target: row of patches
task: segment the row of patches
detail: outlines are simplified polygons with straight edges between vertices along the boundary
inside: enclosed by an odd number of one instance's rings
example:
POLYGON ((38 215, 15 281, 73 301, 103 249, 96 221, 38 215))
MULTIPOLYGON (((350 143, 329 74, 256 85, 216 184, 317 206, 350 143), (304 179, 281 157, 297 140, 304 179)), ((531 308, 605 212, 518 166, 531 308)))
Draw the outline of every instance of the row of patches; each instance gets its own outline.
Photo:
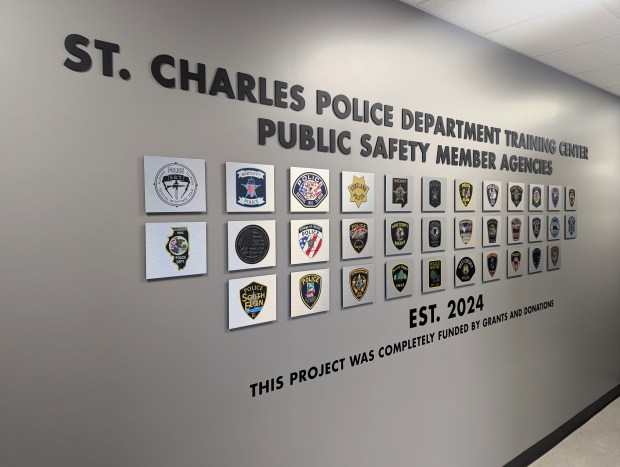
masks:
MULTIPOLYGON (((145 208, 147 213, 164 212, 206 212, 205 161, 197 159, 144 156, 145 208)), ((226 207, 228 213, 247 212, 275 212, 275 165, 250 163, 226 162, 226 207)), ((329 169, 291 167, 289 178, 290 212, 329 212, 329 169)), ((526 192, 529 202, 529 211, 543 211, 547 196, 547 210, 552 211, 562 210, 562 192, 564 188, 564 206, 567 211, 577 210, 577 195, 575 187, 548 185, 546 192, 544 185, 519 183, 509 182, 506 186, 507 211, 524 211, 526 192)), ((375 206, 376 178, 374 173, 343 171, 341 175, 341 212, 374 212, 375 206)), ((412 212, 413 176, 385 175, 385 211, 390 212, 400 211, 412 212)), ((421 203, 423 212, 446 212, 448 179, 440 177, 422 177, 421 203)), ((456 212, 476 210, 478 193, 477 182, 466 179, 455 179, 454 184, 454 208, 456 212)), ((483 181, 481 187, 483 211, 501 211, 504 183, 495 181, 483 181)))
MULTIPOLYGON (((276 274, 230 280, 228 285, 229 297, 229 329, 250 326, 276 320, 276 274)), ((501 279, 502 260, 501 251, 483 252, 479 261, 475 255, 455 255, 453 265, 448 265, 446 256, 422 260, 422 294, 446 289, 446 269, 453 271, 455 287, 474 285, 480 276, 483 283, 501 279)), ((298 317, 328 311, 330 307, 330 269, 294 272, 290 275, 290 317, 298 317)), ((342 268, 342 307, 346 308, 375 302, 376 279, 374 264, 365 264, 342 268)), ((385 299, 393 299, 413 295, 413 260, 385 262, 385 299)), ((507 249, 505 257, 506 278, 523 276, 527 270, 530 275, 544 271, 544 248, 531 247, 527 249, 507 249)), ((547 245, 547 270, 560 269, 560 245, 547 245)))

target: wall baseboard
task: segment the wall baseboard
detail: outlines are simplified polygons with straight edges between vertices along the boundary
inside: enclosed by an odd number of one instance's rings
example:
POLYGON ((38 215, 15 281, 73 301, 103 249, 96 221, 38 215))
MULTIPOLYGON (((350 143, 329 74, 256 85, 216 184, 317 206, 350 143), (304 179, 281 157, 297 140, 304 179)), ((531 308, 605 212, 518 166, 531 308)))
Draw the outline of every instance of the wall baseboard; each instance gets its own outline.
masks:
POLYGON ((529 465, 553 448, 572 433, 583 425, 595 415, 620 396, 620 385, 618 385, 569 420, 551 433, 507 463, 504 467, 521 467, 529 465))

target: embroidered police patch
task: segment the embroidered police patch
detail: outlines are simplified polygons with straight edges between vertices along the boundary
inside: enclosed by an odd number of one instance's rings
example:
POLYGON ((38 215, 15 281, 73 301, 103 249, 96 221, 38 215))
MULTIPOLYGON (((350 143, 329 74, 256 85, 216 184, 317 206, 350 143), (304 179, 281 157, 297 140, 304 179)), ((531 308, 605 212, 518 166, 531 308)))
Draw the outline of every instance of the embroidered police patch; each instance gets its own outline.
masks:
POLYGON ((437 180, 431 180, 429 183, 429 203, 432 207, 436 208, 440 206, 442 201, 441 198, 441 181, 437 180))
POLYGON ((398 221, 391 224, 391 235, 392 241, 394 245, 398 250, 402 250, 407 243, 409 234, 409 223, 402 221, 398 221))
POLYGON ((368 224, 363 222, 356 222, 349 225, 349 239, 352 246, 355 251, 359 253, 364 249, 367 243, 368 239, 368 224))
POLYGON ((174 162, 163 166, 156 174, 154 184, 156 193, 163 202, 171 206, 178 207, 186 205, 193 199, 197 192, 198 183, 194 173, 186 166, 178 162, 174 162))
POLYGON ((267 176, 264 171, 257 168, 242 168, 236 171, 236 204, 248 208, 253 208, 265 205, 267 201, 266 196, 267 176))
POLYGON ((260 313, 264 307, 267 296, 267 286, 255 282, 253 282, 239 290, 239 295, 242 308, 250 319, 255 319, 260 313))
POLYGON ((532 252, 532 258, 535 269, 538 269, 539 267, 542 253, 540 248, 534 248, 532 252))
POLYGON ((441 281, 442 271, 442 260, 430 260, 428 264, 429 264, 428 278, 429 288, 441 287, 442 283, 441 281))
POLYGON ((365 181, 364 176, 358 178, 355 176, 353 176, 352 184, 347 187, 350 193, 350 202, 354 202, 357 206, 359 208, 363 203, 367 202, 367 195, 370 187, 366 185, 365 181))
POLYGON ((567 224, 568 222, 568 231, 570 236, 572 236, 575 234, 576 228, 576 219, 574 216, 570 216, 568 219, 567 224))
POLYGON ((511 264, 514 271, 517 272, 520 266, 521 260, 521 252, 517 251, 513 251, 511 254, 511 264))
POLYGON ((433 248, 439 247, 441 243, 441 222, 437 220, 431 220, 429 223, 428 233, 429 241, 429 246, 433 248))
POLYGON ((463 182, 459 184, 459 193, 461 201, 464 207, 467 207, 471 200, 473 192, 473 185, 468 182, 463 182))
POLYGON ((475 273, 475 266, 473 260, 469 257, 463 257, 457 265, 456 270, 456 274, 461 282, 469 282, 473 277, 475 273))
POLYGON ((495 253, 491 253, 487 255, 487 268, 490 275, 492 278, 495 274, 497 269, 498 259, 498 255, 495 253))
POLYGON ((359 301, 363 298, 368 288, 369 276, 369 271, 364 268, 357 268, 349 273, 349 280, 351 291, 355 298, 359 301))
POLYGON ((560 197, 560 189, 557 187, 552 187, 551 192, 551 200, 554 208, 556 208, 558 205, 560 197))
POLYGON ((513 241, 517 242, 520 240, 520 236, 522 223, 521 219, 517 218, 512 218, 511 223, 512 237, 513 241))
POLYGON ((189 232, 187 227, 172 227, 173 233, 169 237, 166 245, 166 249, 171 256, 173 263, 177 266, 178 270, 184 269, 189 258, 189 251, 190 247, 189 238, 189 232))
POLYGON ((301 250, 310 258, 313 258, 319 251, 323 242, 323 230, 321 226, 314 224, 306 224, 298 228, 298 239, 301 250))
POLYGON ((307 208, 317 208, 327 196, 328 192, 327 185, 321 176, 313 172, 306 172, 297 177, 293 185, 292 193, 296 200, 303 206, 307 208))
POLYGON ((409 271, 409 267, 406 265, 401 263, 394 266, 391 271, 392 276, 392 280, 395 288, 400 292, 405 288, 408 280, 409 271))
POLYGON ((518 207, 522 199, 523 192, 523 188, 521 186, 515 185, 517 186, 512 186, 510 189, 510 193, 511 199, 514 205, 518 207))
POLYGON ((491 243, 496 243, 497 239, 498 220, 496 219, 488 219, 487 222, 487 228, 488 242, 491 243))
POLYGON ((551 248, 551 259, 554 266, 556 266, 558 262, 559 258, 559 248, 558 246, 554 246, 552 247, 551 248))
POLYGON ((464 219, 459 221, 459 232, 461 240, 464 244, 468 244, 471 238, 473 229, 473 221, 470 219, 464 219))
POLYGON ((238 257, 244 262, 248 264, 256 264, 263 260, 269 252, 270 244, 269 236, 263 228, 257 225, 248 225, 241 229, 237 235, 235 242, 235 249, 238 257))
POLYGON ((560 230, 560 221, 558 217, 554 216, 553 216, 550 221, 550 234, 553 238, 557 238, 559 236, 560 230))
POLYGON ((569 188, 568 197, 569 203, 571 207, 574 207, 576 196, 576 190, 572 188, 570 190, 569 188))
POLYGON ((301 277, 299 281, 299 287, 301 300, 308 309, 312 309, 318 301, 320 296, 322 285, 322 279, 320 275, 316 274, 308 274, 301 277))
POLYGON ((392 178, 392 204, 400 204, 402 208, 407 204, 408 200, 408 178, 392 178))
POLYGON ((542 199, 542 191, 540 187, 537 186, 532 188, 532 205, 537 208, 540 207, 542 199))
POLYGON ((494 207, 497 201, 499 193, 499 189, 498 185, 494 184, 489 184, 486 188, 486 192, 488 201, 491 207, 494 207))
POLYGON ((536 217, 532 219, 532 230, 535 238, 537 239, 539 236, 541 229, 541 219, 537 217, 536 217))

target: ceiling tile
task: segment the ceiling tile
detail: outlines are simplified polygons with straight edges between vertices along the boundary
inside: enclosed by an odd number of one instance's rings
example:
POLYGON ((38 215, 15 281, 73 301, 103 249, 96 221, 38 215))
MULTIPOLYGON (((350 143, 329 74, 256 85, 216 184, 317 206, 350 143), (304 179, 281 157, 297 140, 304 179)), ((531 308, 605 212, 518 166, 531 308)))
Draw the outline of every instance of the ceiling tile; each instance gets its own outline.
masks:
POLYGON ((620 34, 614 36, 596 41, 591 42, 537 57, 536 58, 542 62, 568 73, 578 73, 613 65, 620 64, 620 34))
POLYGON ((417 6, 416 7, 442 19, 479 34, 483 34, 513 25, 532 18, 558 10, 567 6, 576 4, 584 0, 522 0, 518 1, 512 0, 430 0, 417 6))
POLYGON ((620 86, 620 65, 617 65, 606 68, 575 74, 576 77, 582 80, 602 88, 608 88, 618 86, 620 86))
POLYGON ((501 44, 530 56, 534 57, 610 36, 620 33, 620 19, 594 0, 589 0, 549 14, 488 34, 486 37, 501 44))

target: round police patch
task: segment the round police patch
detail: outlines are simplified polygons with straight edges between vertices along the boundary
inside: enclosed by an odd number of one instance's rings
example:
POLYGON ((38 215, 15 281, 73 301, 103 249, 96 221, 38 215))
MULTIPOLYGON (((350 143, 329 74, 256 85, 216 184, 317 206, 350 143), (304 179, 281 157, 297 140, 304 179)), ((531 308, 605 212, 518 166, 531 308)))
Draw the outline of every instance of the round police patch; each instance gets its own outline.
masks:
POLYGON ((174 162, 163 166, 156 174, 154 184, 157 195, 163 202, 171 206, 178 207, 186 205, 193 199, 197 192, 197 180, 193 172, 186 166, 178 162, 174 162))
POLYGON ((327 196, 328 192, 327 185, 320 175, 313 172, 306 172, 297 177, 293 185, 292 193, 296 200, 303 206, 307 208, 317 208, 327 196))
POLYGON ((475 266, 473 260, 469 257, 463 257, 459 262, 456 268, 456 274, 461 282, 469 282, 473 277, 475 273, 475 266))
POLYGON ((256 264, 263 260, 268 254, 270 246, 270 241, 267 232, 261 227, 257 225, 248 225, 241 230, 238 234, 235 241, 235 249, 238 256, 242 261, 248 264, 256 264))

